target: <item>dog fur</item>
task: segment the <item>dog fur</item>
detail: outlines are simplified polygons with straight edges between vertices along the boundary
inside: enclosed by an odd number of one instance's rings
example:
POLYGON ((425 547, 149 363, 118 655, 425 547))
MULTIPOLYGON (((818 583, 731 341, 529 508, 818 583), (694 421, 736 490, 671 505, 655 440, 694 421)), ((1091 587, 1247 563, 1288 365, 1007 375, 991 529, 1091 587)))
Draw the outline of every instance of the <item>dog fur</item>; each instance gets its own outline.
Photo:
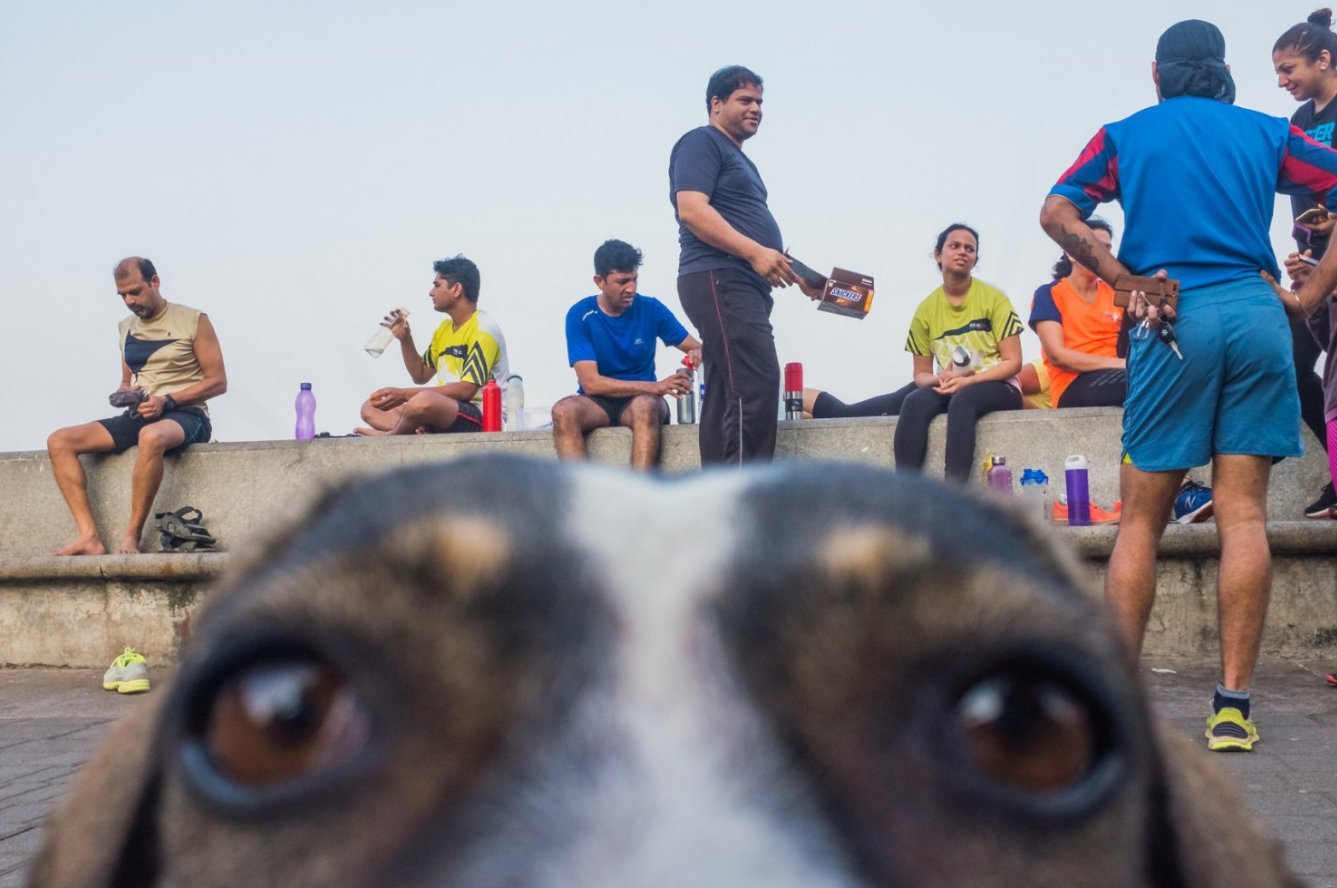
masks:
POLYGON ((52 821, 31 878, 33 886, 709 886, 1184 886, 1292 886, 1277 843, 1259 830, 1205 750, 1159 728, 1078 563, 1020 515, 922 479, 851 466, 792 465, 663 481, 592 467, 484 456, 350 483, 316 502, 305 519, 233 563, 200 619, 175 681, 147 718, 115 728, 52 821))

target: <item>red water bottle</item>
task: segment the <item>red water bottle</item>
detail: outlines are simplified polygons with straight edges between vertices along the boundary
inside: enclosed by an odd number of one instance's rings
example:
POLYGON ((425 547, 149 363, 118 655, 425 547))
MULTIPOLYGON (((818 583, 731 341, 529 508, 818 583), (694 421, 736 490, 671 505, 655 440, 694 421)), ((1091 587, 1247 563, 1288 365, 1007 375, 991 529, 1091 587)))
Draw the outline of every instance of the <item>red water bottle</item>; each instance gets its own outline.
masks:
POLYGON ((483 389, 482 406, 482 431, 487 432, 498 432, 502 430, 502 392, 494 378, 489 378, 483 389))
POLYGON ((786 363, 784 370, 784 390, 785 416, 787 420, 803 420, 803 368, 801 363, 797 362, 786 363))

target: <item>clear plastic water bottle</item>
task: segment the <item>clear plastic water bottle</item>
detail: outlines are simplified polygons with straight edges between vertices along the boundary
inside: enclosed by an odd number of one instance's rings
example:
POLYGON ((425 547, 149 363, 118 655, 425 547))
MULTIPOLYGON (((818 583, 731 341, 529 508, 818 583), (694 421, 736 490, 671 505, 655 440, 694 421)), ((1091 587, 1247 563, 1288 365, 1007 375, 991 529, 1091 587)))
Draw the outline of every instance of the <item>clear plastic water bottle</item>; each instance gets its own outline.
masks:
POLYGON ((312 440, 315 435, 314 417, 316 408, 316 400, 312 390, 312 383, 302 381, 295 403, 296 420, 295 429, 295 439, 300 440, 312 440))
POLYGON ((1065 463, 1066 494, 1068 513, 1068 525, 1073 526, 1089 526, 1091 522, 1089 490, 1088 463, 1083 455, 1073 455, 1068 457, 1065 463))
POLYGON ((1005 456, 993 456, 992 464, 987 474, 987 485, 989 489, 1008 494, 1012 494, 1012 483, 1013 479, 1011 469, 1007 466, 1005 456))
POLYGON ((1042 470, 1028 468, 1023 470, 1020 481, 1021 500, 1025 503, 1027 510, 1034 514, 1038 512, 1043 520, 1048 518, 1049 477, 1042 470))
POLYGON ((384 352, 394 338, 389 325, 395 320, 396 313, 400 316, 405 318, 410 314, 407 309, 400 308, 391 312, 365 344, 363 349, 374 358, 379 358, 384 352))
POLYGON ((507 430, 514 431, 522 430, 524 426, 524 416, 525 396, 522 377, 516 374, 508 376, 505 391, 505 409, 506 417, 505 426, 507 430))

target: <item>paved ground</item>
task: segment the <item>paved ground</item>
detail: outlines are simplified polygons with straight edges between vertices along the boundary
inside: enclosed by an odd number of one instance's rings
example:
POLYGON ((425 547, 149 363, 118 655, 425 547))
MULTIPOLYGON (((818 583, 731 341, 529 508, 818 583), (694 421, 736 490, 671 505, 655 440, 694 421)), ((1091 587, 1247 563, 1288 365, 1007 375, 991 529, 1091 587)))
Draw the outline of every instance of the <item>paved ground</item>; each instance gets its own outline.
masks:
MULTIPOLYGON (((1252 807, 1286 843, 1292 866, 1316 888, 1337 888, 1337 691, 1325 686, 1320 676, 1334 664, 1274 660, 1263 663, 1255 684, 1262 743, 1254 754, 1217 756, 1247 792, 1252 807)), ((100 672, 81 670, 0 670, 0 888, 21 885, 26 862, 39 846, 42 819, 61 797, 71 777, 115 717, 133 710, 145 697, 124 697, 100 690, 100 672)), ((1177 727, 1200 739, 1207 698, 1217 669, 1215 663, 1202 660, 1157 660, 1147 662, 1147 678, 1157 709, 1177 727)))

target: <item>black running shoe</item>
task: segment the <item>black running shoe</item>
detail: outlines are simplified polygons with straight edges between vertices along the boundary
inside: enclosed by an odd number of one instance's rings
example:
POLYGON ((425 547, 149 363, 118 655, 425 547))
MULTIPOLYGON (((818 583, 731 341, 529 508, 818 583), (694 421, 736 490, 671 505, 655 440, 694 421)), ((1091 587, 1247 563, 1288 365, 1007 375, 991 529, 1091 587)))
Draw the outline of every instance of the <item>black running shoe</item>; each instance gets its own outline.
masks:
POLYGON ((1322 490, 1319 498, 1305 509, 1304 514, 1307 519, 1337 519, 1337 495, 1334 491, 1334 484, 1330 482, 1322 490))

